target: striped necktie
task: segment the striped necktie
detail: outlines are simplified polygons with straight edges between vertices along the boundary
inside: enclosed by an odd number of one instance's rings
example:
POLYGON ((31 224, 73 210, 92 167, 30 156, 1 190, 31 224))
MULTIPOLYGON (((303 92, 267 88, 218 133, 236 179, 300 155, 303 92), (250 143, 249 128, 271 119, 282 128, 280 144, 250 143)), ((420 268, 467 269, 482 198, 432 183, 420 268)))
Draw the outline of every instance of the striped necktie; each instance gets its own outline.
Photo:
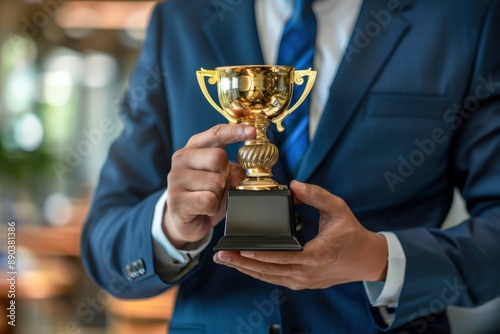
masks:
MULTIPOLYGON (((278 53, 277 64, 292 66, 299 70, 305 69, 313 67, 313 63, 317 26, 316 19, 312 10, 312 4, 313 0, 294 0, 294 10, 291 18, 285 25, 278 53)), ((280 147, 280 151, 286 163, 291 176, 296 177, 303 157, 309 144, 309 133, 308 129, 309 119, 309 96, 293 113, 285 118, 283 122, 285 129, 284 138, 280 147)), ((291 107, 298 100, 304 89, 305 84, 299 86, 295 84, 291 103, 291 107)))

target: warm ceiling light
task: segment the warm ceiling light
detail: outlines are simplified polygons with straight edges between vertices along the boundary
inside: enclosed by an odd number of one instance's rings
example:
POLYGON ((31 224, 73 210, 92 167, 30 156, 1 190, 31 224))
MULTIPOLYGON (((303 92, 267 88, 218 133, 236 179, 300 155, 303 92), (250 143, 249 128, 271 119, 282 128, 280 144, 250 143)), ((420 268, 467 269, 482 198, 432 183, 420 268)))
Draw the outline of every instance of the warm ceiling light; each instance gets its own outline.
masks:
POLYGON ((64 3, 57 15, 56 21, 61 28, 70 29, 109 29, 144 30, 147 25, 151 12, 156 2, 152 1, 133 2, 121 1, 102 1, 98 2, 80 1, 73 1, 64 3))

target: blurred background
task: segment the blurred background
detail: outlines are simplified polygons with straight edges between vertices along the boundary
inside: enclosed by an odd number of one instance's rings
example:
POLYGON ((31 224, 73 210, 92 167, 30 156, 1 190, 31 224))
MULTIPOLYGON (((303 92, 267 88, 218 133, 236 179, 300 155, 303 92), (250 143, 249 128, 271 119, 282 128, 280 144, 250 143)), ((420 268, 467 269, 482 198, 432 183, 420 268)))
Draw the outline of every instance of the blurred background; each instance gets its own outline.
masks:
MULTIPOLYGON (((120 130, 121 125, 117 110, 121 95, 138 55, 154 1, 0 0, 0 266, 2 274, 0 282, 0 333, 80 334, 123 333, 165 333, 175 300, 175 289, 149 300, 125 301, 112 299, 91 282, 84 272, 79 257, 79 236, 99 170, 104 160, 110 143, 120 130), (15 327, 8 325, 12 286, 8 279, 15 271, 15 327), (16 243, 16 262, 14 268, 9 268, 8 249, 9 238, 16 243), (14 227, 16 233, 9 234, 14 227)), ((453 308, 450 312, 455 333, 499 333, 500 304, 498 300, 473 310, 453 308)), ((445 227, 459 223, 467 214, 458 195, 445 227)))
POLYGON ((0 232, 1 236, 0 265, 2 276, 0 283, 0 333, 81 333, 164 333, 175 295, 173 291, 152 300, 132 302, 120 301, 108 297, 88 279, 78 258, 80 230, 87 211, 91 194, 110 143, 120 130, 121 124, 117 111, 119 101, 139 52, 151 11, 154 5, 153 1, 130 1, 0 0, 0 232), (8 223, 15 223, 16 260, 15 303, 15 327, 8 325, 9 290, 11 286, 3 274, 9 273, 7 253, 8 223))

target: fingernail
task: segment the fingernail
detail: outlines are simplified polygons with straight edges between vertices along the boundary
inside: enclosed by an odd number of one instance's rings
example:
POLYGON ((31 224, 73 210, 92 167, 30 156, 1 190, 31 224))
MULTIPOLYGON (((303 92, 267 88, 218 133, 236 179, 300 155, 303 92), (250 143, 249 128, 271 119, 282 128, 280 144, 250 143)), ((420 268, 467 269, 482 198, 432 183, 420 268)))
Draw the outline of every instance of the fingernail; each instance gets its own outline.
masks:
POLYGON ((218 256, 218 261, 215 261, 219 263, 222 262, 228 263, 232 260, 230 256, 224 254, 216 253, 217 258, 218 256))
POLYGON ((249 127, 245 127, 244 132, 245 135, 249 135, 253 133, 253 127, 247 126, 249 127))
POLYGON ((240 255, 244 257, 251 258, 255 257, 254 256, 254 253, 250 251, 243 251, 239 253, 241 254, 240 255))
POLYGON ((296 185, 302 187, 300 188, 305 189, 305 184, 299 181, 294 179, 291 183, 295 183, 296 185))

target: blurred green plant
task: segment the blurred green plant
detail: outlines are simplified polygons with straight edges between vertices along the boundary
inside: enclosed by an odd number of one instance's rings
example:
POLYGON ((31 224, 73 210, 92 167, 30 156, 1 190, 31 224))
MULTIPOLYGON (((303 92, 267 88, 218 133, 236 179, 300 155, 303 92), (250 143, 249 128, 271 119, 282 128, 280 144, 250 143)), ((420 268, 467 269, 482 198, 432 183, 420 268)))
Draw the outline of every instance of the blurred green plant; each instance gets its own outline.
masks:
POLYGON ((21 149, 11 150, 7 149, 1 141, 0 143, 0 178, 1 178, 10 183, 15 183, 19 185, 28 186, 33 183, 36 178, 43 175, 46 175, 54 159, 53 155, 46 151, 42 146, 36 150, 31 152, 20 150, 21 149))

